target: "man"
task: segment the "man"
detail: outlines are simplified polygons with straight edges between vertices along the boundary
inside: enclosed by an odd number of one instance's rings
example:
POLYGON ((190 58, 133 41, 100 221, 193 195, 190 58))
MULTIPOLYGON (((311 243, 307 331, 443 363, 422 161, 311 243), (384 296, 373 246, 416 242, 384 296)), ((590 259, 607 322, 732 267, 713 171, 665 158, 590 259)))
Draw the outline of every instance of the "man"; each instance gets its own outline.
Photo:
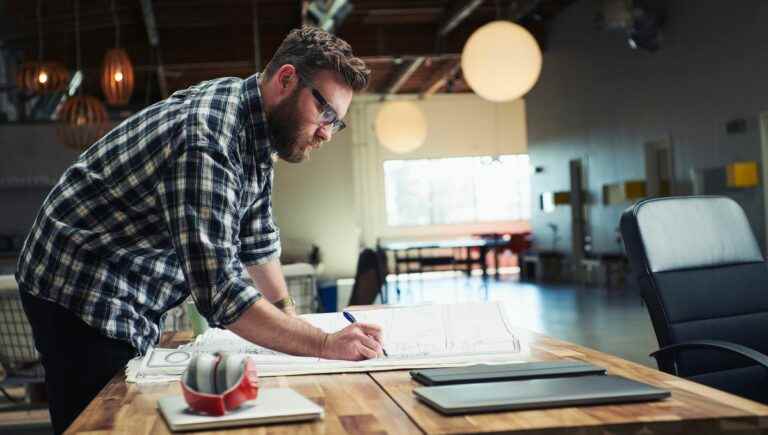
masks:
POLYGON ((350 360, 373 358, 382 353, 380 327, 357 323, 329 335, 295 316, 278 259, 280 253, 279 232, 272 219, 271 198, 274 154, 289 162, 300 162, 345 125, 343 121, 354 93, 367 85, 369 71, 346 42, 320 30, 307 27, 290 32, 262 73, 243 79, 227 78, 209 81, 178 92, 129 118, 84 152, 47 196, 21 251, 16 276, 46 374, 52 420, 55 432, 62 433, 96 394, 132 358, 157 343, 162 314, 192 296, 200 313, 214 326, 226 327, 249 341, 291 354, 350 360))

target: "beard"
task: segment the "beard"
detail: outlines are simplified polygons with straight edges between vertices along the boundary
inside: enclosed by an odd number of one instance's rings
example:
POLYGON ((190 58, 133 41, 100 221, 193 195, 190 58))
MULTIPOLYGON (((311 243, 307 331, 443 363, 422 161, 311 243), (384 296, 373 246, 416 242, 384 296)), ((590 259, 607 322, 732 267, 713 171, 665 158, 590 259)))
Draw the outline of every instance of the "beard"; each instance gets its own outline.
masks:
POLYGON ((297 87, 292 94, 273 108, 266 116, 270 134, 270 140, 279 157, 287 162, 296 163, 303 161, 306 158, 299 146, 298 141, 299 130, 298 107, 299 88, 297 87))

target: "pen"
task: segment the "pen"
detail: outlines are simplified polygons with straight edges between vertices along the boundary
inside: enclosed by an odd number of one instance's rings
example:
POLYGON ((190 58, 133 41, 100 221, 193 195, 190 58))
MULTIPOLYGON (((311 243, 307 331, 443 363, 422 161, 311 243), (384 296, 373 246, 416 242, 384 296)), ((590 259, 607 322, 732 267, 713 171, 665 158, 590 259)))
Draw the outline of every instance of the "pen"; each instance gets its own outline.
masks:
MULTIPOLYGON (((350 313, 346 311, 343 311, 343 316, 351 323, 355 323, 357 322, 354 316, 350 313)), ((385 349, 382 346, 382 351, 384 355, 384 356, 388 357, 388 355, 385 349)))

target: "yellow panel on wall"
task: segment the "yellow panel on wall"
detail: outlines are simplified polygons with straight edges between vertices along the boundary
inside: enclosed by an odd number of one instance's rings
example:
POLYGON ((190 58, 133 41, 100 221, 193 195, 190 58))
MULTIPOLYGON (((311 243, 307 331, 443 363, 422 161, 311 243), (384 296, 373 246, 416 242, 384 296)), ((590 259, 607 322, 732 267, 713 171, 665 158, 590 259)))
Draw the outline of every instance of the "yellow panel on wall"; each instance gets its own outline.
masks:
POLYGON ((624 192, 627 199, 638 199, 646 197, 646 188, 645 181, 641 180, 634 180, 630 181, 624 181, 624 192))
POLYGON ((570 204, 570 191, 557 191, 559 192, 554 192, 554 204, 557 205, 561 205, 570 204))
POLYGON ((743 161, 729 164, 726 168, 726 182, 728 187, 741 188, 755 187, 759 184, 758 177, 758 166, 756 161, 743 161))
POLYGON ((646 188, 645 181, 641 180, 631 180, 618 183, 608 184, 603 185, 603 205, 619 204, 627 202, 627 201, 640 199, 646 197, 646 188))

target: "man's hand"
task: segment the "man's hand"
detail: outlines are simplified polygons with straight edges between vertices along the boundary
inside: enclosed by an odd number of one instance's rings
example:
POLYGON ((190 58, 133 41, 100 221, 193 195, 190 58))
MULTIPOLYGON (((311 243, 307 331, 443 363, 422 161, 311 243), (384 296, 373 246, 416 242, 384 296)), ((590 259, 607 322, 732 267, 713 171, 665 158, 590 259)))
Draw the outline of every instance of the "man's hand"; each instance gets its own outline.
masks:
POLYGON ((375 358, 383 355, 382 344, 382 330, 380 326, 371 324, 361 323, 353 323, 341 330, 328 335, 322 346, 320 357, 328 359, 347 360, 361 360, 375 358))

